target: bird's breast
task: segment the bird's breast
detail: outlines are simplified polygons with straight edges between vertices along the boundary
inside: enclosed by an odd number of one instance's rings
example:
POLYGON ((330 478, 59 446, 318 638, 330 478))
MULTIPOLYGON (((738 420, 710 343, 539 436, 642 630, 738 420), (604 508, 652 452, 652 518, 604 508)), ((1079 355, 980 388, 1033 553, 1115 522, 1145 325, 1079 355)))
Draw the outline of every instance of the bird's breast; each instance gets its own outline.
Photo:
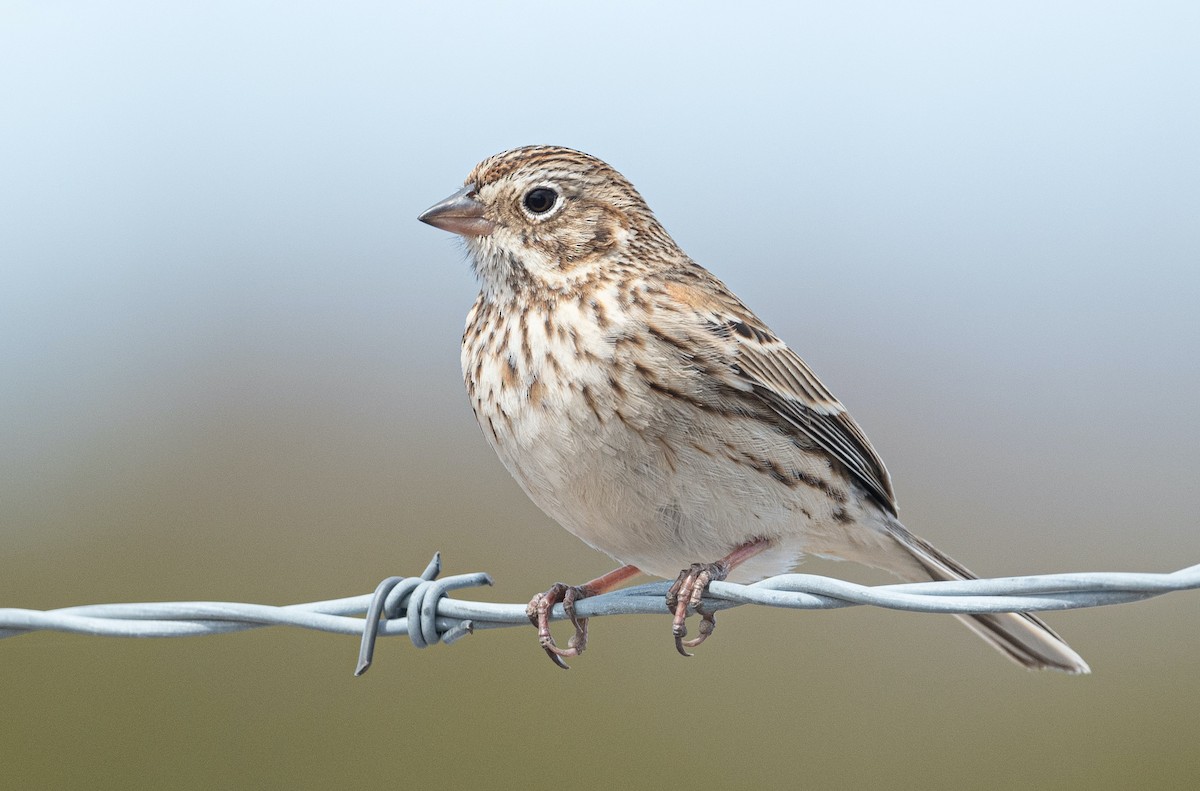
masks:
POLYGON ((673 423, 655 418, 656 406, 636 368, 643 364, 630 360, 624 328, 615 319, 616 308, 597 297, 564 299, 536 307, 506 305, 479 299, 469 315, 462 348, 464 380, 477 420, 501 460, 536 504, 587 542, 611 552, 612 548, 590 537, 582 524, 624 509, 634 491, 648 485, 670 467, 665 448, 654 436, 654 426, 673 423))

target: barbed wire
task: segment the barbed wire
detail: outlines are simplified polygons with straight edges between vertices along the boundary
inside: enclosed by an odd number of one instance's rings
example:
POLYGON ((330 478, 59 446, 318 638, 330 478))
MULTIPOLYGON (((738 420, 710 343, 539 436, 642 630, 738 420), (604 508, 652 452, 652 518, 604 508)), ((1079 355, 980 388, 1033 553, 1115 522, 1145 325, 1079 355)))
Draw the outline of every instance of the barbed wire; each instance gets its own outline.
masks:
MULTIPOLYGON (((390 577, 379 584, 373 594, 282 606, 227 602, 164 602, 92 604, 45 611, 0 607, 0 638, 45 630, 96 636, 155 638, 212 635, 270 626, 291 626, 310 630, 362 636, 357 676, 370 666, 377 637, 407 635, 417 648, 452 642, 477 630, 527 625, 526 604, 492 603, 449 598, 450 591, 493 584, 487 573, 461 574, 438 579, 442 567, 438 552, 418 577, 390 577)), ((1095 607, 1143 600, 1171 592, 1200 589, 1200 564, 1169 573, 1083 572, 984 579, 867 586, 812 574, 783 574, 749 585, 713 581, 703 601, 708 612, 750 604, 795 609, 832 609, 864 605, 915 612, 961 614, 1051 611, 1095 607)), ((667 613, 664 601, 669 582, 658 582, 629 587, 576 602, 577 617, 667 613)), ((567 618, 560 604, 551 611, 554 621, 567 618)))

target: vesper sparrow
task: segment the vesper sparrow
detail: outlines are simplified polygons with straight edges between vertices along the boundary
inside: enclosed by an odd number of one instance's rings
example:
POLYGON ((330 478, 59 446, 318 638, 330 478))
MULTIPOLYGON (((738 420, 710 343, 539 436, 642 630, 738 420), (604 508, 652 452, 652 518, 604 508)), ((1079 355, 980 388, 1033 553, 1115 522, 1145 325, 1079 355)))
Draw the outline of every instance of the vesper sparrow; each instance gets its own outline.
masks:
MULTIPOLYGON (((608 164, 581 152, 559 147, 529 146, 498 154, 477 165, 460 190, 423 213, 419 220, 462 236, 482 288, 467 318, 461 354, 465 383, 477 420, 490 444, 527 494, 541 509, 580 539, 627 565, 581 586, 556 585, 533 599, 528 609, 543 648, 557 663, 584 650, 588 624, 573 613, 576 599, 608 590, 640 572, 676 579, 667 598, 677 647, 682 654, 713 631, 713 614, 703 612, 699 638, 685 642, 685 619, 711 580, 753 581, 789 570, 806 554, 857 561, 912 581, 969 579, 972 573, 900 524, 889 474, 859 426, 804 362, 713 275, 689 258, 668 235, 634 187, 608 164), (576 628, 568 648, 556 647, 549 630, 549 610, 561 601, 576 628)), ((969 627, 1022 666, 1086 673, 1089 666, 1041 620, 1027 614, 960 616, 969 627)))

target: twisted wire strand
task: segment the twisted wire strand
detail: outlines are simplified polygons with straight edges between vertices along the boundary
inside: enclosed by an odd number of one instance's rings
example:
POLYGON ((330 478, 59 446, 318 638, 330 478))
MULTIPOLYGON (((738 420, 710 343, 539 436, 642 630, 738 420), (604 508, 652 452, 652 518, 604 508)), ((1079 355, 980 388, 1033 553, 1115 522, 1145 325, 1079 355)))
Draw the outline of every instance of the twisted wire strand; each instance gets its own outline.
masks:
MULTIPOLYGON (((438 552, 418 577, 390 577, 379 584, 373 594, 282 606, 227 602, 179 602, 92 604, 45 611, 0 607, 0 638, 44 630, 97 636, 159 638, 219 634, 269 626, 291 626, 310 630, 362 636, 356 676, 369 668, 377 636, 407 635, 417 648, 452 642, 477 630, 527 625, 526 605, 483 602, 449 598, 450 591, 493 584, 485 572, 438 578, 442 563, 438 552)), ((750 604, 793 609, 832 609, 863 605, 915 612, 966 614, 1051 611, 1103 606, 1138 601, 1168 593, 1200 588, 1200 564, 1169 573, 1083 572, 971 580, 866 586, 812 574, 783 574, 749 585, 713 581, 705 597, 705 609, 715 611, 750 604)), ((668 581, 629 587, 578 601, 575 608, 580 618, 635 614, 663 614, 668 581)), ((551 612, 555 621, 567 617, 559 604, 551 612)))

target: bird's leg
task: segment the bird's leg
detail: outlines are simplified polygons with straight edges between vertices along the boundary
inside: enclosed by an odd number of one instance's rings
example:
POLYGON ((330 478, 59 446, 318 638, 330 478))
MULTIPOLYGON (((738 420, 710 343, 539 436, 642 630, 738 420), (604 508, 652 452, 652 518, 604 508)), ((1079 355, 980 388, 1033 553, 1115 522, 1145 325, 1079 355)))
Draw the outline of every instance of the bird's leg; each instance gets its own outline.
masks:
POLYGON ((580 586, 569 586, 560 582, 553 585, 549 590, 534 597, 527 606, 526 615, 538 631, 539 642, 550 658, 561 668, 569 669, 562 658, 580 655, 586 649, 589 619, 576 617, 575 602, 580 599, 604 593, 639 573, 639 568, 627 564, 580 586), (550 615, 554 604, 561 603, 576 632, 569 641, 566 649, 561 649, 556 646, 549 628, 550 615))
POLYGON ((668 609, 674 613, 672 630, 678 652, 685 657, 693 656, 686 649, 698 646, 715 630, 715 613, 705 612, 699 608, 710 581, 723 581, 734 568, 768 548, 771 543, 768 539, 758 538, 745 543, 720 560, 714 563, 696 563, 681 572, 667 593, 666 602, 668 609), (689 608, 693 609, 702 616, 698 636, 692 640, 683 640, 687 633, 685 621, 689 608))

